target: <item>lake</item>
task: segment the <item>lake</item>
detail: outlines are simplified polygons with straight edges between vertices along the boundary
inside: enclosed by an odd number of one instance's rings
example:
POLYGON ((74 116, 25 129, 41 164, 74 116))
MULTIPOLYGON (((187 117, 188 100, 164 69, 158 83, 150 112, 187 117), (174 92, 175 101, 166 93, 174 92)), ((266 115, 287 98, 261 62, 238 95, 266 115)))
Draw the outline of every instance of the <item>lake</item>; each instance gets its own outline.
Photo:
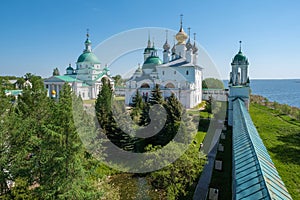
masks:
MULTIPOLYGON (((263 96, 269 99, 269 101, 275 101, 281 104, 286 104, 300 108, 300 79, 279 79, 277 80, 250 80, 250 85, 252 93, 258 95, 263 96)), ((228 80, 224 81, 225 88, 228 88, 228 80)))

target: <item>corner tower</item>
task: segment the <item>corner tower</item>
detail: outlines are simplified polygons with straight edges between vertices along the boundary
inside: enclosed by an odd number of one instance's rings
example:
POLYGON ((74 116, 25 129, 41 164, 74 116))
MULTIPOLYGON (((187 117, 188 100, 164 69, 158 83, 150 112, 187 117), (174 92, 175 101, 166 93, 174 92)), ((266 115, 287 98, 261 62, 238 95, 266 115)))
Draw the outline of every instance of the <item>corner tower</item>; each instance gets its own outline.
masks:
POLYGON ((228 84, 229 88, 228 107, 228 123, 231 127, 233 124, 233 101, 237 99, 237 98, 242 99, 248 109, 249 109, 250 93, 250 83, 248 73, 248 69, 249 63, 247 58, 243 54, 241 48, 241 44, 242 42, 240 40, 240 45, 239 52, 235 55, 231 64, 232 68, 231 72, 230 73, 230 79, 228 84))

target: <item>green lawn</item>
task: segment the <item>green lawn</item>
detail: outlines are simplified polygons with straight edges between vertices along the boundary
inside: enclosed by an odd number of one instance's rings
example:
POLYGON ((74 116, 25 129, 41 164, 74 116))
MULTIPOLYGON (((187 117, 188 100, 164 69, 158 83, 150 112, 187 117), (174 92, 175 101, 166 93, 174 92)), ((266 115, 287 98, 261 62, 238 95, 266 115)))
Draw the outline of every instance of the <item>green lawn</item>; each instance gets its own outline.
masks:
POLYGON ((281 115, 277 112, 269 108, 256 104, 250 104, 250 114, 255 125, 280 175, 293 199, 300 199, 300 132, 300 122, 290 118, 290 117, 285 115, 281 115))

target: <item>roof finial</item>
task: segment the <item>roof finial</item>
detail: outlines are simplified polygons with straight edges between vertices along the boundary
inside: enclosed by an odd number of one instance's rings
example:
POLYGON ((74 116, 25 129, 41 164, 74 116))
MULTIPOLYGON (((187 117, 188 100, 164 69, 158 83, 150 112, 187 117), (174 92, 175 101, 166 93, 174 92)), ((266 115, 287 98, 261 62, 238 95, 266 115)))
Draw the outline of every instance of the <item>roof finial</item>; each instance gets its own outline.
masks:
POLYGON ((189 26, 188 29, 188 35, 190 39, 190 32, 191 28, 189 26))
POLYGON ((181 14, 180 17, 180 30, 182 30, 183 18, 183 14, 181 14))
POLYGON ((168 40, 168 30, 166 30, 166 43, 168 40))
POLYGON ((194 44, 196 40, 196 33, 193 33, 194 37, 194 44))
POLYGON ((89 30, 88 27, 86 31, 87 31, 86 35, 88 39, 89 37, 89 30))
POLYGON ((154 42, 154 38, 153 36, 152 47, 155 48, 154 42))
POLYGON ((151 48, 151 44, 150 35, 150 30, 148 30, 148 41, 147 48, 151 48))
POLYGON ((239 53, 243 52, 241 51, 241 47, 242 41, 239 41, 240 45, 239 49, 239 53))

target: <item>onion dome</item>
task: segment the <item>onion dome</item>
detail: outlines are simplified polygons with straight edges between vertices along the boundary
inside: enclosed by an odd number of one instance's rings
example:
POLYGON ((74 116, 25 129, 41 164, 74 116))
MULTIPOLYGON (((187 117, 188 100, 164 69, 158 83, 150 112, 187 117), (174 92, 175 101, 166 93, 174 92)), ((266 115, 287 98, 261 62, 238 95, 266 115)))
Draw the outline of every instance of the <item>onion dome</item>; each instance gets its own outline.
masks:
POLYGON ((70 63, 66 70, 74 70, 71 66, 71 65, 70 63))
POLYGON ((148 57, 144 63, 145 64, 151 64, 158 65, 162 64, 162 63, 161 59, 157 56, 152 55, 148 57))
POLYGON ((188 36, 189 36, 187 44, 186 42, 186 47, 188 51, 192 49, 193 46, 192 45, 190 39, 190 29, 191 29, 189 26, 188 31, 188 36))
POLYGON ((193 47, 193 46, 190 41, 190 39, 189 39, 186 45, 186 47, 188 51, 192 49, 193 47))
POLYGON ((100 62, 96 55, 92 52, 91 44, 92 44, 90 40, 89 39, 89 35, 88 33, 86 34, 87 38, 85 42, 85 48, 82 54, 78 57, 77 62, 77 63, 84 62, 88 62, 94 64, 100 64, 100 62))
POLYGON ((176 48, 174 44, 171 51, 172 51, 172 54, 176 54, 176 48))
POLYGON ((235 56, 232 62, 233 64, 244 63, 248 64, 248 60, 245 55, 244 56, 241 50, 241 45, 242 41, 238 42, 240 43, 240 47, 239 51, 235 56))
POLYGON ((166 41, 164 45, 163 46, 164 51, 169 51, 170 50, 170 46, 167 41, 166 41))
POLYGON ((196 45, 196 33, 194 33, 194 42, 193 47, 192 47, 194 55, 196 52, 197 54, 198 49, 196 45))
POLYGON ((176 35, 176 40, 179 42, 176 44, 185 44, 185 42, 188 37, 188 36, 184 31, 182 25, 182 16, 184 15, 181 15, 180 29, 178 33, 176 35))
POLYGON ((170 45, 168 43, 168 30, 166 30, 166 40, 163 46, 164 51, 166 52, 170 50, 170 45))
POLYGON ((54 90, 51 91, 52 96, 55 96, 56 95, 56 91, 54 90))

